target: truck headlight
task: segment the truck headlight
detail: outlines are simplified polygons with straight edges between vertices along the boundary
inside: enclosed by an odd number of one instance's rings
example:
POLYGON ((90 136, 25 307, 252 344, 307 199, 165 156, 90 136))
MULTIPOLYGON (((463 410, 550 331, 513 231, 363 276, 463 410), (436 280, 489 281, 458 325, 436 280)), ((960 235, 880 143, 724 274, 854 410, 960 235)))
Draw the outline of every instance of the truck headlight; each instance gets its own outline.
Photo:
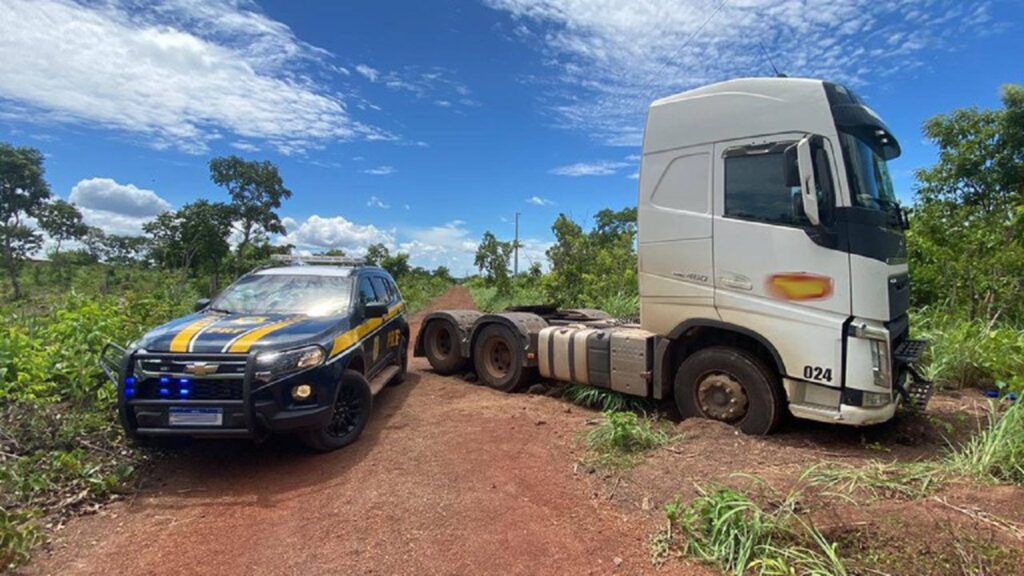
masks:
POLYGON ((256 378, 263 380, 271 380, 289 373, 309 369, 323 364, 326 358, 326 353, 322 347, 315 345, 287 351, 277 352, 278 351, 260 353, 256 359, 256 378))
POLYGON ((891 385, 891 361, 889 355, 888 341, 874 339, 870 341, 871 351, 872 369, 875 386, 889 388, 891 385))

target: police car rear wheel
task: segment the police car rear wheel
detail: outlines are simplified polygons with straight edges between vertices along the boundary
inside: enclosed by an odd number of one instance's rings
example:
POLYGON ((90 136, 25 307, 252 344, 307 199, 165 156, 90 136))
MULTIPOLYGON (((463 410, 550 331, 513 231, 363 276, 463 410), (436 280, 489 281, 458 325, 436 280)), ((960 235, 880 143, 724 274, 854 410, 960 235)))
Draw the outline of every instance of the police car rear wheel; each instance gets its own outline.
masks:
POLYGON ((369 385, 360 373, 348 369, 344 374, 338 388, 330 420, 319 429, 307 432, 301 438, 306 445, 314 450, 326 452, 346 446, 356 440, 362 432, 368 420, 372 405, 372 395, 369 385))

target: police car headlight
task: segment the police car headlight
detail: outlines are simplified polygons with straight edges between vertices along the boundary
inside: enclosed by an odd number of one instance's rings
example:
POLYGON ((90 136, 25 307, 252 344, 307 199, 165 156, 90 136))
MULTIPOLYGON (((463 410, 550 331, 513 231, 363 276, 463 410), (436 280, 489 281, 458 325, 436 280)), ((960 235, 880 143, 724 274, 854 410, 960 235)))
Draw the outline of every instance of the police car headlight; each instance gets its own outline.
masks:
POLYGON ((256 359, 256 377, 264 380, 269 380, 282 375, 312 368, 323 364, 326 358, 326 352, 322 347, 315 345, 292 350, 279 352, 275 351, 260 353, 256 359))

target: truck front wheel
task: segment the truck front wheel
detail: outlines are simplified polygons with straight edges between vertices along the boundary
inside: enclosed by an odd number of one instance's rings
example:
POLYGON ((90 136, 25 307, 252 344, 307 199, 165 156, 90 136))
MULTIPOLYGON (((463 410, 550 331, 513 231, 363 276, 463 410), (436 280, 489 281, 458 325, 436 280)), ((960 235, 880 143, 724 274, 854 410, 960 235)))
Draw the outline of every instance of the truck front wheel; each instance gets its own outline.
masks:
POLYGON ((735 426, 745 433, 753 435, 766 435, 773 431, 779 423, 785 408, 784 397, 776 375, 772 372, 755 356, 743 350, 729 347, 711 347, 696 352, 684 360, 677 371, 674 384, 674 399, 683 418, 700 417, 721 421, 735 426))

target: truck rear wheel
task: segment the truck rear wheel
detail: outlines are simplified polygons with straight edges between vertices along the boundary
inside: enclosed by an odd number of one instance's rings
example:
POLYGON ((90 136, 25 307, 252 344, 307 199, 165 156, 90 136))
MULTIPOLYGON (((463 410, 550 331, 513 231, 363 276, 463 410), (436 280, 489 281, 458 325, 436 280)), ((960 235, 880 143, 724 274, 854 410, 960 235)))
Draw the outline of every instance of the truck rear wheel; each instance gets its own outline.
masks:
POLYGON ((530 371, 524 366, 525 352, 519 339, 509 328, 498 324, 492 324, 484 328, 475 340, 473 358, 475 370, 481 382, 494 389, 506 392, 514 392, 525 384, 531 375, 530 371))
POLYGON ((435 320, 426 325, 424 337, 424 353, 431 366, 438 374, 447 375, 457 373, 465 367, 466 359, 462 357, 459 347, 459 340, 457 328, 449 322, 442 320, 435 320))
POLYGON ((721 421, 735 426, 745 433, 753 435, 767 435, 777 427, 785 408, 784 396, 776 375, 771 371, 755 356, 743 350, 729 347, 711 347, 696 352, 683 361, 676 373, 674 388, 674 395, 677 407, 684 418, 699 417, 721 421))

